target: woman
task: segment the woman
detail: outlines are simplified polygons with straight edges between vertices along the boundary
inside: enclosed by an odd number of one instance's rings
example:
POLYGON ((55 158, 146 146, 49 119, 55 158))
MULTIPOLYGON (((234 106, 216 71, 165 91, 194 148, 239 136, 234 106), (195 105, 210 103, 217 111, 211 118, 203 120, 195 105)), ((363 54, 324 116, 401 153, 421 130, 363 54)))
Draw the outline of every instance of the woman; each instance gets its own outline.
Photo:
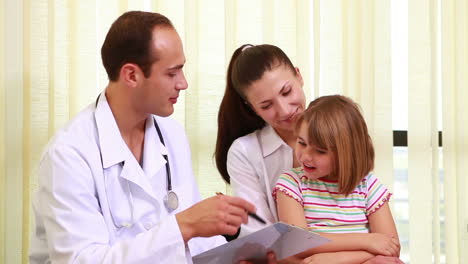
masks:
MULTIPOLYGON (((258 215, 266 220, 270 224, 278 221, 275 202, 272 197, 272 193, 279 175, 285 171, 299 165, 293 154, 293 147, 296 141, 294 134, 294 126, 296 117, 305 110, 305 97, 303 89, 303 80, 298 68, 293 65, 285 53, 278 47, 271 45, 254 45, 247 44, 240 47, 234 52, 228 67, 225 93, 221 103, 218 118, 218 131, 215 155, 217 168, 225 181, 231 184, 235 196, 244 198, 256 205, 258 215)), ((242 226, 238 235, 243 236, 261 229, 266 226, 257 221, 251 221, 242 226)), ((378 256, 365 263, 402 263, 397 258, 378 256)), ((314 254, 312 262, 317 260, 321 256, 327 256, 334 253, 314 254)))
MULTIPOLYGON (((247 199, 257 206, 257 214, 266 220, 268 224, 277 222, 276 206, 271 194, 279 175, 286 170, 292 168, 294 164, 293 151, 295 140, 293 133, 295 117, 305 109, 305 98, 303 90, 303 80, 298 68, 294 67, 285 53, 278 47, 271 45, 243 45, 234 52, 228 68, 226 90, 220 108, 218 118, 218 134, 215 155, 217 168, 226 182, 230 183, 236 196, 242 197, 247 199)), ((257 221, 248 221, 250 223, 241 227, 240 237, 265 227, 257 221)))

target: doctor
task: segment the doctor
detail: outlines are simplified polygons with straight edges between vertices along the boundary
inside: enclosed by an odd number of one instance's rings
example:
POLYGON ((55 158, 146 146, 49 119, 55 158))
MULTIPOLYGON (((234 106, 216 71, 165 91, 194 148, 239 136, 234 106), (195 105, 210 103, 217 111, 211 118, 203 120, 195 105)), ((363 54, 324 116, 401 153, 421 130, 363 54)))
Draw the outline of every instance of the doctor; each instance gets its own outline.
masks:
POLYGON ((241 198, 226 196, 215 196, 201 201, 192 172, 189 144, 182 127, 168 116, 172 114, 180 92, 188 87, 182 70, 185 60, 181 41, 171 22, 160 14, 133 11, 125 13, 114 22, 107 35, 101 50, 102 60, 109 79, 109 84, 96 100, 81 112, 59 131, 47 146, 39 165, 39 182, 37 196, 33 205, 36 218, 30 254, 30 263, 191 263, 192 256, 225 242, 219 234, 234 234, 240 225, 247 222, 247 212, 254 212, 256 207, 241 198))

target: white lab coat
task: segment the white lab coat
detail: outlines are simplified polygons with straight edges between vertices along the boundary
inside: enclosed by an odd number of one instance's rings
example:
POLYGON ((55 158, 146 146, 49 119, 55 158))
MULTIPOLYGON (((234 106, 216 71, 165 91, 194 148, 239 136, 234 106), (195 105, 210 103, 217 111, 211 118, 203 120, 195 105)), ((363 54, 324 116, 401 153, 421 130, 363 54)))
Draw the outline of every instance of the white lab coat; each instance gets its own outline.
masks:
MULTIPOLYGON (((256 205, 257 210, 256 214, 262 217, 269 225, 278 221, 276 208, 276 204, 272 196, 272 193, 279 175, 293 167, 293 149, 283 141, 271 126, 267 125, 263 129, 257 130, 245 136, 239 138, 235 140, 228 151, 227 162, 227 169, 231 181, 231 185, 234 195, 245 199, 256 205)), ((242 225, 239 237, 249 234, 265 227, 266 226, 256 221, 249 221, 247 225, 242 225)))
POLYGON ((38 191, 33 203, 36 219, 36 227, 32 235, 30 255, 30 264, 41 263, 179 263, 191 263, 192 256, 225 242, 223 237, 203 238, 196 238, 189 241, 189 247, 185 247, 176 219, 174 215, 201 200, 192 171, 189 145, 183 129, 174 119, 155 116, 163 135, 166 148, 161 144, 154 126, 152 117, 147 119, 145 135, 142 167, 136 160, 122 138, 110 108, 103 93, 96 108, 94 103, 81 112, 62 129, 55 136, 46 148, 39 166, 39 176, 38 191), (167 192, 165 161, 162 155, 168 153, 172 179, 172 187, 179 197, 179 207, 173 212, 169 212, 162 201, 167 192))

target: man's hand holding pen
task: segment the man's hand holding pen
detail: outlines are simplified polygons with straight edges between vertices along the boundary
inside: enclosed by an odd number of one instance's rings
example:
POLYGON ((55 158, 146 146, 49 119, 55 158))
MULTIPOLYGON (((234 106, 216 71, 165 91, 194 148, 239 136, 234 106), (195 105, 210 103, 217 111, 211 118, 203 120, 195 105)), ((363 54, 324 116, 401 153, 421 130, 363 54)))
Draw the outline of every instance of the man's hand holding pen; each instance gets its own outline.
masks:
MULTIPOLYGON (((217 193, 217 195, 206 199, 175 215, 185 244, 193 237, 207 237, 226 234, 232 235, 236 233, 242 223, 248 223, 248 216, 251 216, 259 222, 267 223, 255 214, 256 209, 254 205, 247 201, 241 198, 217 193)), ((266 262, 261 263, 276 264, 276 259, 274 253, 270 252, 267 256, 266 262)), ((259 263, 246 260, 244 263, 259 263)))
MULTIPOLYGON (((248 215, 258 221, 263 224, 266 224, 266 221, 257 215, 256 213, 252 212, 248 212, 248 215)), ((216 195, 224 195, 224 194, 220 192, 216 192, 216 195)))
POLYGON ((216 235, 229 234, 235 234, 242 223, 247 223, 249 213, 254 213, 256 210, 255 206, 249 202, 241 198, 225 195, 217 195, 206 199, 181 212, 175 215, 183 238, 186 243, 193 237, 208 237, 216 235))

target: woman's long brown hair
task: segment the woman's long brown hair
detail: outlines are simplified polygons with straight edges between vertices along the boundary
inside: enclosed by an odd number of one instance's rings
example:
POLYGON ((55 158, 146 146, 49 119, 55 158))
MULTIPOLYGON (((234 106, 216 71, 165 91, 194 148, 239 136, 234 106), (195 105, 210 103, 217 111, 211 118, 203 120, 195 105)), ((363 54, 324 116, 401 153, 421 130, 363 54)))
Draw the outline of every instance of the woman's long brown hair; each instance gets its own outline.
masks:
POLYGON ((285 53, 278 47, 271 45, 254 45, 246 44, 235 50, 228 66, 225 92, 218 113, 218 129, 215 153, 214 154, 217 168, 224 180, 230 184, 230 177, 227 171, 227 156, 229 148, 236 139, 252 132, 265 126, 265 121, 256 114, 250 107, 247 99, 245 95, 245 90, 254 82, 261 79, 264 73, 273 69, 278 66, 283 65, 289 67, 294 74, 296 74, 295 68, 285 53))

